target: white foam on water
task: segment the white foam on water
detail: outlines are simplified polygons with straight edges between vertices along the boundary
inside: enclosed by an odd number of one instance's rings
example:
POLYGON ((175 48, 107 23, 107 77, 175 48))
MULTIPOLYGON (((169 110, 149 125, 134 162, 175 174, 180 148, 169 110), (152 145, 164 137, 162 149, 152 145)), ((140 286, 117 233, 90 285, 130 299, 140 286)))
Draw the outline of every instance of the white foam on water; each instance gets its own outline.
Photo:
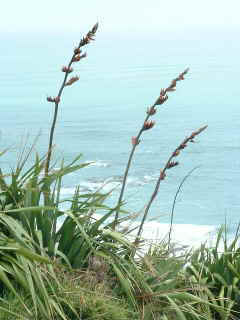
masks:
POLYGON ((156 181, 158 178, 158 176, 154 175, 156 176, 152 175, 144 175, 143 180, 143 182, 146 183, 144 184, 149 183, 153 181, 156 181))
POLYGON ((87 190, 91 192, 94 192, 98 190, 101 192, 108 192, 116 188, 120 185, 120 182, 110 180, 112 179, 110 178, 111 179, 107 179, 102 182, 103 181, 84 181, 80 183, 80 188, 86 189, 87 190))
MULTIPOLYGON (((106 179, 94 178, 94 177, 80 182, 78 185, 80 189, 80 192, 95 192, 99 190, 101 192, 106 193, 110 191, 115 189, 120 190, 122 184, 123 178, 122 176, 112 176, 106 179)), ((144 177, 128 176, 126 183, 129 187, 135 187, 142 186, 155 180, 156 180, 156 176, 152 175, 145 175, 144 177)), ((60 192, 62 196, 69 195, 73 195, 77 186, 73 187, 62 187, 60 192)), ((94 166, 105 167, 109 166, 109 163, 101 161, 95 162, 93 160, 90 166, 94 166)), ((58 170, 61 168, 54 168, 54 170, 58 170)))
MULTIPOLYGON (((216 228, 215 226, 204 225, 182 224, 175 224, 172 226, 171 241, 172 243, 176 243, 178 245, 184 246, 197 247, 201 245, 201 243, 212 240, 215 234, 216 228)), ((142 238, 153 242, 164 239, 168 239, 168 235, 170 228, 170 224, 165 223, 161 223, 154 221, 150 221, 152 222, 147 222, 144 226, 143 232, 142 234, 142 238)))
POLYGON ((66 188, 62 187, 60 191, 60 193, 62 196, 67 195, 73 195, 75 192, 76 188, 66 188))
POLYGON ((132 177, 130 175, 127 179, 126 184, 129 185, 141 186, 145 185, 145 182, 136 177, 132 177))
MULTIPOLYGON (((121 186, 122 182, 122 177, 120 176, 116 176, 114 177, 110 177, 104 180, 102 179, 91 179, 83 181, 81 181, 79 185, 81 193, 82 192, 95 192, 99 190, 101 192, 106 193, 112 190, 117 189, 119 190, 121 186)), ((127 185, 132 186, 143 186, 145 183, 138 178, 134 177, 128 177, 126 183, 127 185)), ((61 190, 61 195, 67 195, 74 194, 75 188, 73 187, 62 187, 61 190)))
POLYGON ((110 163, 106 161, 102 160, 89 160, 91 161, 87 161, 85 162, 90 164, 86 167, 96 166, 99 167, 110 167, 110 163))
MULTIPOLYGON (((89 191, 93 191, 93 192, 99 189, 100 190, 103 192, 107 192, 111 190, 117 188, 118 190, 121 186, 122 182, 122 177, 120 176, 116 176, 114 177, 110 177, 104 180, 105 181, 99 180, 89 180, 81 182, 80 183, 80 187, 88 189, 89 191)), ((129 176, 131 177, 129 177, 127 178, 126 185, 135 186, 141 186, 145 184, 145 183, 138 178, 129 176)))
MULTIPOLYGON (((172 228, 171 239, 171 243, 176 245, 176 247, 198 248, 202 243, 206 243, 210 246, 215 244, 217 226, 204 225, 184 224, 173 224, 172 228)), ((147 247, 151 244, 156 244, 162 242, 163 240, 167 241, 170 227, 170 224, 166 223, 160 223, 156 221, 145 222, 141 238, 146 241, 145 247, 147 247)), ((136 234, 138 229, 137 229, 127 236, 131 241, 135 241, 136 234)), ((140 221, 133 221, 129 229, 133 229, 140 225, 140 221)), ((103 216, 100 214, 93 215, 94 219, 99 219, 103 216)), ((126 222, 121 225, 123 228, 128 227, 129 223, 126 222)), ((113 220, 113 216, 106 220, 106 224, 113 220)), ((60 227, 62 223, 60 220, 58 223, 58 227, 60 227)))
MULTIPOLYGON (((216 226, 205 225, 183 224, 175 224, 172 226, 171 239, 171 243, 178 248, 197 248, 203 243, 207 243, 209 246, 215 242, 216 236, 216 226)), ((170 227, 170 224, 166 223, 160 223, 156 221, 145 222, 144 226, 143 231, 141 235, 141 239, 144 240, 143 250, 146 251, 150 244, 155 244, 160 243, 163 241, 167 244, 170 227)), ((135 240, 138 229, 137 227, 131 234, 128 234, 128 238, 133 241, 135 240)), ((131 223, 130 230, 140 225, 140 222, 136 222, 131 223)), ((123 228, 128 226, 128 223, 122 223, 123 228)))

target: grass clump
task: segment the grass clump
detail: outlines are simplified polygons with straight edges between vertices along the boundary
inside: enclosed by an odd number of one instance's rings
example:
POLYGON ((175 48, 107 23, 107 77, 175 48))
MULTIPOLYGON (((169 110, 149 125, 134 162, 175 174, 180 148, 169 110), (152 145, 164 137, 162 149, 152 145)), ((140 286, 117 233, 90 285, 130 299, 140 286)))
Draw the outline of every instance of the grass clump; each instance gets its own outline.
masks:
MULTIPOLYGON (((61 288, 54 288, 55 293, 58 297, 58 301, 55 309, 52 310, 51 316, 47 318, 56 320, 65 319, 77 320, 82 319, 104 319, 102 320, 118 319, 122 320, 129 319, 138 319, 135 312, 129 309, 128 303, 122 299, 108 295, 110 291, 106 284, 93 283, 92 277, 88 274, 83 274, 83 272, 79 272, 80 276, 75 279, 77 273, 76 271, 72 272, 66 269, 64 273, 67 277, 58 279, 61 283, 61 288), (86 281, 87 279, 90 280, 90 284, 86 281)), ((8 291, 5 294, 0 302, 1 320, 8 320, 19 319, 28 319, 29 316, 24 307, 19 302, 15 295, 8 291)), ((27 293, 26 291, 21 289, 19 293, 24 302, 31 313, 34 314, 31 297, 27 293)), ((33 315, 33 319, 47 319, 40 311, 38 314, 33 315)), ((49 296, 53 298, 51 289, 49 286, 47 289, 49 296)), ((63 271, 63 265, 59 268, 63 271)), ((50 283, 55 286, 54 282, 50 283)))

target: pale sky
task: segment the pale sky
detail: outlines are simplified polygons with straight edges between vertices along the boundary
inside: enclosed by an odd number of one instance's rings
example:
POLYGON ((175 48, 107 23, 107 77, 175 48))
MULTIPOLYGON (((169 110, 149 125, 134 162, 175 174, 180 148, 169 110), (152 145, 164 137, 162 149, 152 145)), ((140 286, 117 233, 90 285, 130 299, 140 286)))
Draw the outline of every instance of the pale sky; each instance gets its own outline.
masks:
POLYGON ((197 27, 226 28, 234 28, 239 29, 240 25, 240 0, 116 0, 25 0, 1 0, 0 29, 1 34, 8 32, 14 33, 21 32, 60 32, 77 31, 82 30, 83 26, 86 30, 98 20, 102 31, 107 32, 157 32, 160 30, 197 27))

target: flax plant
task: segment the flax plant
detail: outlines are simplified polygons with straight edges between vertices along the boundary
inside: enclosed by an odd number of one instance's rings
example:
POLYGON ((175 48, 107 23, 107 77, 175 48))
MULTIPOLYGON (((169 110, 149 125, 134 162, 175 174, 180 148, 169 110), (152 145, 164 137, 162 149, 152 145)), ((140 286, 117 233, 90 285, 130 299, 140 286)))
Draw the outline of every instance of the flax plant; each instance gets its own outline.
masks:
POLYGON ((0 308, 1 320, 4 313, 8 317, 3 319, 9 319, 10 315, 15 317, 15 319, 44 319, 51 320, 60 317, 64 320, 68 320, 64 313, 63 306, 65 303, 75 314, 75 311, 65 298, 60 299, 59 294, 63 289, 54 270, 54 262, 48 257, 42 244, 39 246, 17 220, 5 214, 5 212, 0 212, 0 303, 0 308), (24 317, 19 314, 13 312, 10 300, 14 300, 18 306, 18 313, 20 309, 24 317), (10 299, 3 299, 4 294, 10 299))
MULTIPOLYGON (((137 146, 140 142, 140 138, 144 131, 151 129, 155 125, 155 121, 151 120, 149 120, 157 111, 157 106, 161 105, 167 101, 168 97, 167 93, 171 92, 176 90, 176 86, 178 81, 183 80, 189 70, 188 68, 181 73, 180 73, 178 77, 172 80, 171 84, 166 88, 165 89, 161 89, 160 94, 156 101, 155 102, 151 107, 147 108, 147 115, 144 120, 143 124, 138 133, 137 136, 133 136, 131 142, 132 140, 132 147, 128 160, 124 174, 123 179, 122 185, 120 193, 118 200, 118 207, 121 205, 123 197, 126 184, 126 182, 128 174, 131 164, 133 156, 137 146)), ((115 216, 115 218, 113 228, 115 229, 118 220, 119 214, 119 210, 117 210, 115 216)))
POLYGON ((154 190, 150 199, 145 208, 143 217, 136 236, 135 243, 137 245, 139 241, 143 228, 146 219, 150 208, 159 191, 160 185, 162 180, 164 180, 166 176, 166 171, 180 164, 179 163, 178 161, 174 161, 173 159, 179 155, 182 150, 186 148, 188 143, 190 142, 194 143, 194 138, 202 132, 207 128, 207 125, 206 125, 195 131, 189 136, 184 139, 180 144, 172 153, 166 163, 163 169, 160 170, 160 174, 158 179, 154 190))
POLYGON ((61 84, 60 88, 56 97, 50 97, 52 96, 47 97, 47 101, 50 102, 54 103, 55 105, 54 115, 51 127, 49 139, 49 143, 47 155, 45 167, 45 176, 47 176, 49 171, 49 167, 52 153, 53 141, 54 134, 58 112, 60 102, 63 91, 66 86, 70 86, 74 83, 79 80, 79 76, 74 76, 69 79, 69 74, 73 71, 72 64, 80 61, 87 56, 85 51, 83 54, 81 48, 93 41, 97 30, 98 28, 98 23, 96 23, 93 27, 80 41, 78 45, 74 50, 73 54, 67 66, 63 66, 61 71, 65 73, 62 84, 61 84))

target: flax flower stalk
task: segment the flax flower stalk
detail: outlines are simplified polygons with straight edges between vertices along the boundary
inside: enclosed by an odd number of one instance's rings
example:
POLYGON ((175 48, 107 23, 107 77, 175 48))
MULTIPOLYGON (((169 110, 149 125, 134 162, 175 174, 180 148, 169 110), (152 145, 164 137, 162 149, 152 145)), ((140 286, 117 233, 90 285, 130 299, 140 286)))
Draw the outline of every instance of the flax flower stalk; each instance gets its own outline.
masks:
POLYGON ((73 54, 67 66, 62 67, 62 72, 66 73, 65 74, 61 85, 57 95, 56 97, 47 97, 47 101, 55 104, 54 114, 50 132, 48 150, 46 159, 45 168, 45 176, 47 176, 49 171, 49 167, 51 159, 54 134, 58 112, 59 104, 61 100, 62 93, 65 87, 71 85, 75 82, 79 80, 78 76, 71 77, 68 81, 69 75, 73 70, 73 68, 71 67, 74 62, 77 62, 86 57, 86 53, 81 54, 82 52, 80 48, 88 44, 93 40, 94 40, 95 34, 98 28, 98 23, 96 23, 93 27, 80 41, 78 45, 74 50, 73 54))
MULTIPOLYGON (((155 125, 154 121, 149 120, 151 116, 152 116, 157 112, 157 108, 155 108, 159 105, 162 105, 168 98, 167 92, 171 92, 176 90, 176 85, 178 81, 184 80, 184 76, 186 75, 189 70, 188 68, 181 73, 180 73, 178 77, 172 80, 172 81, 168 87, 164 89, 161 89, 160 94, 159 96, 155 102, 151 107, 147 109, 147 115, 144 120, 143 124, 137 135, 137 136, 132 137, 132 147, 126 167, 124 174, 123 179, 122 185, 118 201, 117 207, 120 208, 120 206, 122 202, 126 184, 126 182, 128 174, 131 164, 134 153, 137 146, 140 142, 140 138, 143 132, 150 129, 155 125)), ((113 226, 113 230, 116 227, 119 215, 119 211, 120 209, 117 209, 113 226)))
POLYGON ((143 228, 145 222, 150 208, 154 200, 158 193, 160 186, 161 181, 165 179, 167 170, 172 168, 178 165, 179 164, 177 161, 173 161, 173 159, 179 155, 181 151, 182 150, 188 146, 186 145, 190 142, 194 142, 194 138, 202 132, 207 128, 207 125, 206 125, 195 131, 189 136, 182 141, 182 142, 174 151, 170 156, 162 170, 160 170, 160 174, 158 179, 153 193, 149 201, 146 206, 142 220, 140 225, 138 231, 135 241, 135 245, 137 245, 140 239, 143 228))

